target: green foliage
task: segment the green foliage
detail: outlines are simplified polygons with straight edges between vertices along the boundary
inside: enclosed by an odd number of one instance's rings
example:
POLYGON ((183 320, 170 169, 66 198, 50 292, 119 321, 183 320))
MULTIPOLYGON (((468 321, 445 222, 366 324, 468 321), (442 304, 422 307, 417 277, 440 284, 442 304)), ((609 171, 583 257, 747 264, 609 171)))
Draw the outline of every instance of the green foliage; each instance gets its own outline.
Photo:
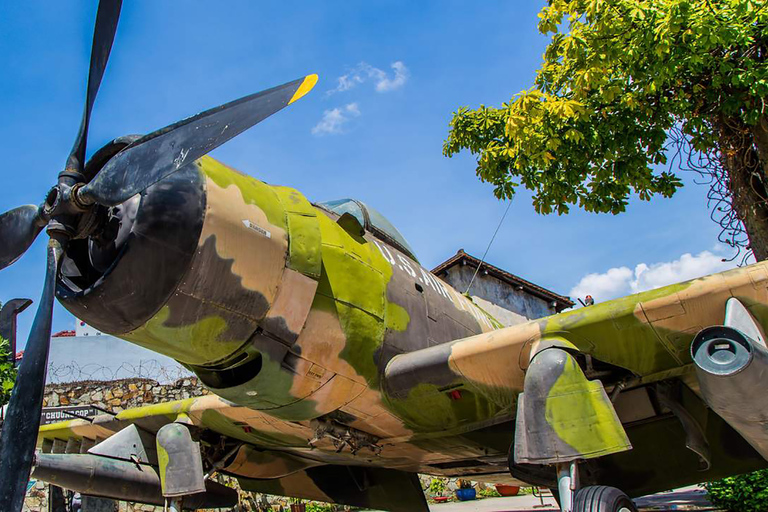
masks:
POLYGON ((756 124, 765 111, 768 92, 768 66, 764 63, 768 41, 768 10, 763 0, 550 0, 540 13, 539 31, 551 37, 532 89, 519 93, 500 108, 482 106, 474 111, 462 106, 453 116, 443 151, 449 157, 466 148, 477 156, 477 176, 493 185, 497 198, 511 198, 520 185, 534 192, 533 203, 537 213, 567 213, 572 204, 592 212, 622 213, 632 193, 645 201, 656 195, 671 197, 682 183, 671 171, 657 172, 654 167, 667 162, 665 151, 668 130, 678 126, 699 152, 717 146, 717 135, 712 125, 730 118, 746 125, 756 124))
POLYGON ((9 342, 1 337, 0 338, 0 407, 7 404, 10 399, 11 391, 15 382, 16 376, 16 369, 10 358, 10 351, 9 342))
POLYGON ((710 482, 703 485, 709 494, 709 498, 715 506, 734 512, 751 512, 768 510, 768 469, 765 469, 746 474, 710 482))
POLYGON ((435 478, 433 478, 430 483, 428 490, 430 494, 436 495, 440 495, 444 492, 445 488, 445 484, 443 480, 435 478))
POLYGON ((325 503, 315 502, 311 502, 306 505, 306 512, 334 512, 337 510, 335 506, 331 504, 325 503))
POLYGON ((493 487, 487 487, 485 488, 480 490, 479 493, 481 497, 487 497, 485 498, 494 497, 499 497, 502 495, 493 487))

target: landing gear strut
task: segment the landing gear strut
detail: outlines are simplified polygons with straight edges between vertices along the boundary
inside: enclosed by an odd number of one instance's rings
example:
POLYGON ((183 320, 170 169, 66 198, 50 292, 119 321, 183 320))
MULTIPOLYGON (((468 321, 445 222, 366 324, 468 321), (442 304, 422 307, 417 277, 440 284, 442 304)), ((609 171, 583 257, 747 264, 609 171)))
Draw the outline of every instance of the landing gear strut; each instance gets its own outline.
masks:
POLYGON ((171 499, 166 499, 166 503, 164 508, 166 512, 182 512, 182 498, 173 498, 171 499))
POLYGON ((577 461, 575 460, 568 463, 560 463, 556 465, 558 482, 558 492, 560 500, 561 512, 573 512, 574 497, 579 487, 577 461))
POLYGON ((588 486, 580 489, 578 473, 578 460, 556 464, 557 474, 557 489, 559 496, 559 504, 562 512, 637 512, 635 505, 627 495, 617 488, 606 486, 588 486))

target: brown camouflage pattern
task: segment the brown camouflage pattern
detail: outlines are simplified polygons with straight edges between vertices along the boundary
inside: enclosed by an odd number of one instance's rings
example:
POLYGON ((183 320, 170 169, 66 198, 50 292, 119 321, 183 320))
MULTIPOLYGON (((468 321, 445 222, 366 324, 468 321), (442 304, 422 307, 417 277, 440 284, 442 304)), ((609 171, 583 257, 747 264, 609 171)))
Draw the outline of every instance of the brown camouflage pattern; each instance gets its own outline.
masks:
MULTIPOLYGON (((115 335, 175 358, 190 367, 216 395, 128 410, 113 417, 100 415, 93 423, 75 420, 41 428, 40 440, 99 440, 134 422, 151 431, 182 416, 194 425, 243 446, 225 470, 241 478, 280 480, 284 494, 297 494, 296 483, 326 465, 355 466, 468 477, 495 482, 535 481, 523 468, 509 473, 508 459, 514 436, 515 412, 531 357, 547 347, 561 347, 576 355, 588 379, 598 379, 609 393, 621 382, 626 390, 650 388, 657 381, 683 382, 687 407, 702 408, 688 350, 692 339, 702 327, 723 323, 725 299, 737 296, 764 327, 768 319, 768 262, 758 264, 505 328, 465 297, 391 244, 307 200, 297 190, 264 184, 206 157, 195 163, 205 181, 205 212, 197 249, 175 290, 143 326, 115 335), (354 442, 340 445, 328 432, 346 428, 354 442)), ((658 409, 652 417, 623 424, 634 450, 592 460, 591 473, 603 483, 613 483, 631 494, 653 491, 764 466, 766 462, 716 415, 702 413, 711 445, 717 444, 709 472, 696 472, 696 458, 685 449, 683 428, 666 412, 658 409), (658 437, 670 456, 661 461, 647 455, 658 437)), ((568 431, 556 431, 572 447, 584 441, 568 431)), ((84 320, 98 327, 101 320, 78 312, 84 320)))

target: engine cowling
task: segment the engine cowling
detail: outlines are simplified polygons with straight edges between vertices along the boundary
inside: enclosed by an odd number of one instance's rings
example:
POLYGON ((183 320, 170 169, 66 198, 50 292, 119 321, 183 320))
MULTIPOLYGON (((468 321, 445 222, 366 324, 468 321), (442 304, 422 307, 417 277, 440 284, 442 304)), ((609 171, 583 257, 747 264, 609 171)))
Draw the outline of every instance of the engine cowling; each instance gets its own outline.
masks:
MULTIPOLYGON (((294 189, 268 185, 234 170, 207 156, 181 169, 107 213, 108 219, 90 238, 73 241, 67 251, 57 289, 57 297, 69 311, 96 328, 171 357, 193 369, 212 388, 234 387, 253 378, 261 370, 263 356, 279 362, 297 337, 310 310, 320 272, 320 237, 313 207, 294 189)), ((112 155, 128 142, 123 141, 112 148, 112 155)))

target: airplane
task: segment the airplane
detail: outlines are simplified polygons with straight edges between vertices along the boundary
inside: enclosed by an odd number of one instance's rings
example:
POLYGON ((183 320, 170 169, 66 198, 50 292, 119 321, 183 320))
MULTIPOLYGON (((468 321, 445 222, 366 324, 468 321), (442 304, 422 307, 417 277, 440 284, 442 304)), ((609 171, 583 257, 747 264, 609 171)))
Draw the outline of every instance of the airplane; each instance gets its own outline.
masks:
POLYGON ((768 322, 768 263, 761 263, 507 327, 423 267, 400 232, 373 208, 352 199, 313 204, 295 188, 266 184, 208 157, 206 153, 308 93, 318 79, 314 75, 217 107, 147 135, 116 138, 84 161, 88 122, 117 26, 121 1, 99 1, 84 115, 73 150, 43 205, 20 207, 0 215, 0 269, 15 262, 44 228, 49 237, 44 287, 0 438, 0 511, 20 511, 29 477, 89 495, 169 506, 170 510, 230 507, 238 501, 235 491, 215 481, 216 473, 234 477, 244 490, 394 511, 428 511, 417 473, 550 487, 565 512, 633 512, 632 497, 764 468, 768 457, 765 398, 760 391, 768 361, 764 330, 768 322), (176 359, 199 377, 209 395, 39 426, 54 295, 67 310, 98 329, 176 359))

